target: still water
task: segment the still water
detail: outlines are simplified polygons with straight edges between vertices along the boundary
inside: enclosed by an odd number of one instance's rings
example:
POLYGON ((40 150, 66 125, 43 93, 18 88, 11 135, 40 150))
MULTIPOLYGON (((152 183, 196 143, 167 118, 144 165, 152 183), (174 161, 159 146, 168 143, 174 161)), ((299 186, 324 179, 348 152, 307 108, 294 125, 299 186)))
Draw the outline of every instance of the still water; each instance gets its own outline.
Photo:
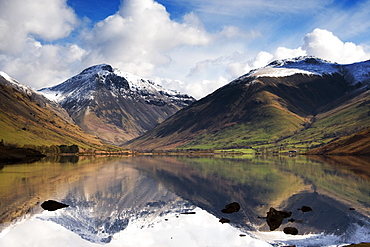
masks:
POLYGON ((46 159, 33 164, 4 165, 0 167, 0 246, 8 247, 23 246, 79 246, 83 247, 94 246, 120 247, 139 246, 285 246, 340 246, 351 243, 370 242, 370 159, 343 157, 219 157, 191 157, 139 156, 135 157, 102 157, 98 158, 84 157, 46 159), (284 219, 280 227, 271 232, 265 216, 271 208, 293 212, 291 216, 284 219), (41 209, 41 203, 50 199, 70 205, 53 212, 41 209), (220 212, 226 205, 237 201, 241 209, 231 215, 220 212), (285 227, 295 227, 298 231, 298 236, 283 233, 285 227), (303 206, 309 206, 313 211, 305 212, 299 210, 303 206), (221 218, 228 219, 229 223, 220 223, 221 218))

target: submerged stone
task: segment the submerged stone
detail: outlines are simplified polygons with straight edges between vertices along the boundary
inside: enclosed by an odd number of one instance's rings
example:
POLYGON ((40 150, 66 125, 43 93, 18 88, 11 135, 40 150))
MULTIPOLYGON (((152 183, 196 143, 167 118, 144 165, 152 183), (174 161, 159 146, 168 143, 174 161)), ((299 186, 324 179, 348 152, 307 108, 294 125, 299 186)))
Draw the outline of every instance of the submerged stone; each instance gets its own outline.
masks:
POLYGON ((222 213, 231 214, 239 211, 240 209, 240 204, 236 202, 232 202, 234 203, 231 203, 225 206, 225 208, 221 210, 222 213))
POLYGON ((41 206, 44 210, 51 211, 55 211, 62 208, 69 207, 69 205, 65 204, 52 200, 50 200, 43 202, 41 205, 41 206))
POLYGON ((300 208, 296 210, 301 210, 302 212, 306 212, 313 211, 313 209, 311 207, 307 206, 303 206, 300 208))
POLYGON ((225 218, 222 218, 218 221, 222 223, 222 224, 226 223, 230 223, 230 220, 225 218))
POLYGON ((280 227, 284 218, 288 218, 291 217, 292 213, 293 212, 287 211, 279 211, 271 207, 269 211, 267 214, 266 220, 268 225, 269 226, 271 231, 272 231, 280 227))
POLYGON ((296 235, 298 234, 298 229, 293 227, 285 227, 283 230, 283 231, 285 234, 296 235))

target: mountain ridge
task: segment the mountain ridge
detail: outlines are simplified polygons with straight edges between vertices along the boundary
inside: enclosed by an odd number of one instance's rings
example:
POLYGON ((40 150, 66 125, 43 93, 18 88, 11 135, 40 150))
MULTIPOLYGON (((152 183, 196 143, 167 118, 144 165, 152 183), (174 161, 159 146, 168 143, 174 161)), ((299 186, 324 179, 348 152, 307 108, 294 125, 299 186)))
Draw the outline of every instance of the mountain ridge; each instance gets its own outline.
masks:
MULTIPOLYGON (((314 57, 301 57, 294 59, 288 59, 283 62, 275 61, 264 67, 250 72, 236 79, 176 114, 142 136, 128 143, 127 148, 138 149, 145 147, 149 149, 197 149, 230 148, 247 148, 268 143, 278 145, 286 145, 281 140, 287 140, 292 143, 303 145, 307 148, 329 142, 340 135, 355 132, 370 125, 370 121, 367 117, 367 100, 369 95, 365 93, 369 90, 370 61, 347 65, 334 64, 314 57), (352 117, 347 111, 346 119, 348 123, 342 125, 338 116, 330 123, 326 121, 329 117, 324 114, 342 107, 344 112, 347 102, 355 110, 352 117), (356 102, 349 103, 356 97, 356 102), (308 69, 304 70, 307 65, 308 69)), ((338 111, 333 115, 342 113, 338 111)))
POLYGON ((4 72, 0 72, 0 117, 0 128, 1 126, 0 138, 7 144, 42 146, 59 145, 63 144, 70 145, 77 145, 83 149, 104 149, 104 144, 94 136, 89 135, 84 132, 75 124, 66 111, 57 104, 49 100, 39 93, 30 88, 19 83, 4 72))
POLYGON ((56 101, 64 108, 81 128, 88 133, 96 135, 103 140, 111 144, 120 145, 142 134, 178 111, 178 110, 191 104, 195 99, 190 96, 174 91, 165 89, 151 81, 136 76, 113 68, 105 63, 87 68, 77 75, 56 86, 39 90, 42 93, 47 97, 56 101))

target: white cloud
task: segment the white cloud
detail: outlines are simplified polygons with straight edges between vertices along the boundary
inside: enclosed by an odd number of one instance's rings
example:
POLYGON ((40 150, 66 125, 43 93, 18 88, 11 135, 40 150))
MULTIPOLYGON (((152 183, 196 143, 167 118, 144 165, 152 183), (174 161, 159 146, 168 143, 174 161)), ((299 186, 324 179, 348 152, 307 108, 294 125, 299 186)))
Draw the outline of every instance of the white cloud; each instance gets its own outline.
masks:
POLYGON ((295 49, 291 49, 284 47, 278 47, 272 54, 264 52, 260 52, 253 61, 249 63, 251 69, 261 67, 274 60, 290 58, 301 56, 315 56, 332 62, 336 62, 342 64, 346 64, 363 61, 370 59, 370 53, 366 51, 364 47, 351 42, 343 42, 331 32, 327 30, 316 28, 313 32, 306 34, 303 40, 302 46, 295 49))
POLYGON ((66 5, 66 0, 34 0, 30 1, 16 0, 0 0, 0 69, 4 71, 22 83, 27 84, 32 87, 38 88, 58 83, 70 76, 71 70, 75 62, 80 60, 84 53, 83 49, 74 44, 61 45, 43 44, 48 42, 57 41, 68 36, 72 32, 79 22, 73 10, 66 5))
POLYGON ((223 26, 222 30, 218 33, 216 33, 215 38, 218 39, 251 39, 260 38, 263 36, 262 35, 259 31, 255 30, 251 30, 250 32, 245 32, 238 27, 234 26, 226 25, 228 26, 223 26))
POLYGON ((370 54, 365 52, 364 48, 360 45, 357 45, 351 42, 343 42, 331 32, 326 30, 320 29, 316 29, 311 33, 307 34, 304 38, 302 49, 306 51, 307 55, 311 55, 315 56, 335 62, 346 64, 351 63, 362 61, 370 58, 370 54))
POLYGON ((178 1, 188 5, 191 5, 197 12, 201 12, 213 15, 215 16, 220 15, 236 17, 237 16, 254 15, 258 15, 261 13, 267 14, 274 13, 285 13, 283 14, 295 13, 303 11, 317 10, 322 8, 326 5, 332 3, 332 0, 320 0, 302 1, 280 0, 273 0, 275 1, 267 0, 235 0, 231 1, 217 0, 178 0, 178 1))
POLYGON ((0 3, 0 52, 7 53, 22 52, 26 44, 28 39, 34 37, 49 41, 56 40, 68 36, 78 23, 77 17, 72 9, 66 5, 66 0, 47 0, 49 1, 39 0, 26 1, 22 0, 2 0, 0 3))
POLYGON ((28 85, 36 89, 57 84, 65 80, 78 71, 73 68, 77 67, 79 70, 80 62, 86 51, 75 44, 69 44, 64 46, 54 45, 43 45, 39 42, 33 39, 29 38, 24 45, 24 55, 20 56, 0 56, 0 68, 8 74, 20 82, 28 85))
POLYGON ((294 49, 283 47, 278 47, 275 51, 271 53, 264 51, 260 51, 255 57, 251 59, 245 54, 235 52, 228 56, 222 56, 212 59, 208 59, 198 62, 189 72, 186 86, 177 87, 188 93, 193 91, 189 89, 195 88, 194 93, 195 97, 199 98, 208 94, 232 80, 248 72, 253 69, 259 68, 265 66, 273 60, 290 58, 309 55, 317 57, 334 62, 346 64, 362 61, 370 59, 370 53, 366 52, 363 46, 348 42, 343 42, 331 32, 321 29, 315 29, 314 31, 305 35, 302 46, 294 49), (208 77, 208 83, 204 83, 206 79, 208 77), (192 88, 190 85, 194 85, 192 88))
POLYGON ((89 48, 90 53, 87 59, 96 63, 109 63, 122 69, 143 76, 151 76, 154 68, 171 62, 171 57, 166 53, 173 48, 178 46, 185 45, 193 46, 200 45, 205 45, 211 42, 211 37, 203 28, 200 21, 195 15, 191 13, 185 16, 182 23, 176 22, 171 20, 169 14, 163 6, 152 0, 127 0, 122 5, 119 12, 96 24, 92 32, 88 33, 85 38, 85 42, 89 48))
POLYGON ((203 29, 202 23, 195 14, 191 13, 185 15, 182 22, 172 21, 163 6, 152 0, 130 0, 124 1, 118 12, 95 25, 92 29, 85 29, 81 32, 79 46, 75 44, 56 45, 52 44, 45 44, 47 40, 57 40, 66 36, 72 31, 78 21, 72 9, 67 6, 65 0, 41 1, 24 2, 19 0, 5 2, 0 0, 0 39, 0 68, 19 81, 32 87, 37 88, 59 83, 88 66, 100 63, 108 63, 123 70, 145 77, 153 76, 153 71, 156 67, 172 63, 172 58, 168 55, 168 51, 175 47, 184 46, 192 47, 205 45, 211 42, 213 37, 203 29))
MULTIPOLYGON (((77 19, 73 10, 66 5, 66 0, 35 0, 31 1, 15 0, 0 0, 0 69, 21 82, 37 89, 59 83, 81 71, 88 66, 101 63, 107 63, 124 71, 130 72, 146 78, 171 78, 157 81, 165 87, 178 90, 200 98, 253 69, 264 66, 273 60, 308 55, 312 55, 338 63, 351 63, 365 60, 370 58, 366 48, 362 45, 342 41, 332 33, 324 29, 316 29, 304 37, 301 44, 293 48, 281 47, 256 52, 255 47, 264 47, 269 41, 263 23, 245 28, 249 24, 234 26, 234 22, 226 22, 209 33, 204 25, 209 19, 205 20, 202 9, 207 7, 207 11, 218 11, 226 15, 230 11, 247 9, 248 13, 258 14, 258 10, 271 10, 278 4, 277 13, 283 12, 290 5, 290 13, 307 8, 313 11, 321 1, 317 0, 301 5, 295 4, 291 5, 291 1, 281 0, 275 2, 267 1, 235 1, 227 2, 218 0, 190 1, 195 5, 194 12, 187 13, 180 22, 172 19, 164 6, 152 0, 123 0, 118 12, 79 33, 75 29, 81 21, 77 19), (75 30, 74 36, 79 45, 62 43, 61 39, 67 37, 75 30)), ((181 1, 190 4, 188 0, 181 1)))
POLYGON ((306 56, 307 54, 307 52, 300 47, 296 49, 291 49, 283 47, 278 47, 275 51, 273 57, 273 59, 281 59, 292 58, 302 56, 306 56))

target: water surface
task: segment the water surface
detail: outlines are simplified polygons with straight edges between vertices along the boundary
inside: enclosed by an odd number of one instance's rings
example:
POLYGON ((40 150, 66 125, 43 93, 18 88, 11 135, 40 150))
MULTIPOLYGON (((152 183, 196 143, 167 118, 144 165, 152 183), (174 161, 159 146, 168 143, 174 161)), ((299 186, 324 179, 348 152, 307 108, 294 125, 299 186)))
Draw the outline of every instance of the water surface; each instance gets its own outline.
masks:
POLYGON ((5 165, 0 171, 0 246, 191 246, 284 246, 288 245, 305 246, 335 246, 352 243, 370 242, 370 181, 369 160, 364 158, 338 157, 237 157, 191 157, 140 156, 136 157, 110 157, 90 158, 84 157, 47 159, 31 164, 5 165), (292 216, 284 220, 278 229, 270 231, 264 217, 271 207, 292 212, 292 216), (52 212, 43 210, 39 205, 49 198, 69 205, 69 207, 52 212), (220 211, 230 202, 238 202, 241 207, 240 211, 232 214, 225 214, 220 211), (284 227, 296 227, 299 234, 294 236, 283 233, 284 227), (313 210, 305 213, 296 209, 309 205, 313 210), (220 218, 229 219, 230 223, 220 224, 220 218))

